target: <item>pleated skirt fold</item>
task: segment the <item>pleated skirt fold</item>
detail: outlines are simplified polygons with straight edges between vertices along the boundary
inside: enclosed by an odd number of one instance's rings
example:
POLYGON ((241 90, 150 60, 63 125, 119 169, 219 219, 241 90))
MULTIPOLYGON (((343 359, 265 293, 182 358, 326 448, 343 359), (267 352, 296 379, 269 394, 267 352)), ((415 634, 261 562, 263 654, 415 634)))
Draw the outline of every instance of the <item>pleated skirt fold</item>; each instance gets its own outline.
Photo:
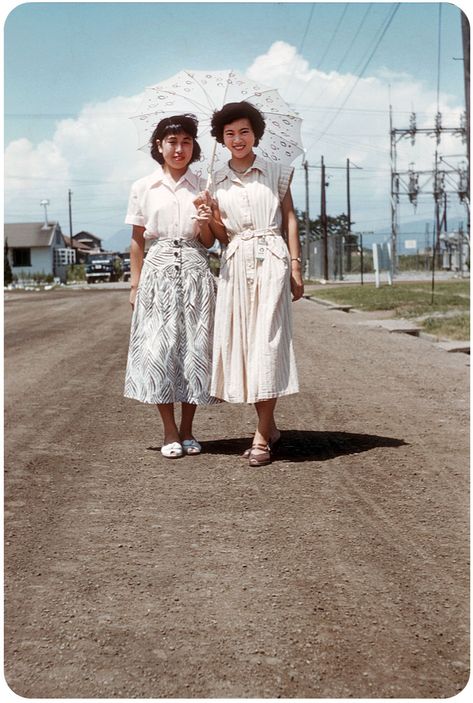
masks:
POLYGON ((230 244, 222 259, 216 308, 216 320, 213 351, 212 395, 229 402, 242 403, 251 403, 296 393, 299 389, 292 335, 292 307, 290 285, 290 258, 286 244, 281 236, 267 237, 267 250, 263 260, 258 260, 256 252, 259 241, 255 238, 247 240, 241 239, 230 244))

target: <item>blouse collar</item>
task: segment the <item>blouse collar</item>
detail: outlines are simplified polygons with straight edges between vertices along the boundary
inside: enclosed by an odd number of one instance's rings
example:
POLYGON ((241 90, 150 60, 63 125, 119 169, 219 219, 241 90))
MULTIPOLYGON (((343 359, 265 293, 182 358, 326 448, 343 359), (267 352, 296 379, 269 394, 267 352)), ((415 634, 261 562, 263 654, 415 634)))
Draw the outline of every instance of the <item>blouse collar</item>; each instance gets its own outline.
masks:
POLYGON ((197 175, 188 168, 178 181, 174 182, 162 168, 158 168, 150 177, 150 186, 158 186, 166 182, 171 186, 173 183, 174 188, 185 181, 187 181, 194 190, 198 189, 199 181, 197 175))
POLYGON ((232 180, 239 179, 240 176, 243 176, 254 170, 259 170, 264 176, 267 172, 268 162, 257 154, 256 157, 252 165, 242 174, 236 173, 229 165, 229 161, 214 175, 214 182, 217 184, 228 178, 232 180))

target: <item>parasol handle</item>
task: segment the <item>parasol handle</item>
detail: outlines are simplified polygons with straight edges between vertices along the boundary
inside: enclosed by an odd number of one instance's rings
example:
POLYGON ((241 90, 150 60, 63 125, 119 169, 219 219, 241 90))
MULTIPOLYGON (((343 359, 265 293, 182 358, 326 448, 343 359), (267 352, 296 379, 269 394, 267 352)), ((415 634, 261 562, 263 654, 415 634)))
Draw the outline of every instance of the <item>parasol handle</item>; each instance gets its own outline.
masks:
POLYGON ((214 141, 210 161, 208 172, 208 176, 207 180, 206 189, 209 190, 212 183, 212 174, 215 158, 217 145, 217 141, 215 139, 214 141))
MULTIPOLYGON (((212 183, 212 174, 215 158, 217 145, 217 141, 215 139, 213 146, 210 162, 207 182, 206 189, 209 190, 212 183)), ((233 73, 233 69, 228 71, 222 104, 222 106, 225 105, 228 91, 229 83, 229 78, 233 73)))

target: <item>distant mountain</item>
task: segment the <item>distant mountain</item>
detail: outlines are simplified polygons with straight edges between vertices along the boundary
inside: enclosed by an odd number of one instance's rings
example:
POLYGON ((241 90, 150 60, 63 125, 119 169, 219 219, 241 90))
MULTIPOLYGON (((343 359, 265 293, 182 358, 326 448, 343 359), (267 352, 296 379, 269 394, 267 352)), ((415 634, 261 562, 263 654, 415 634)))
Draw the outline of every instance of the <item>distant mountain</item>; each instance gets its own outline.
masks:
MULTIPOLYGON (((400 222, 399 225, 400 236, 408 236, 416 234, 424 234, 426 230, 426 225, 429 225, 430 232, 432 233, 434 224, 433 219, 426 220, 428 219, 400 222)), ((457 217, 448 218, 448 230, 451 231, 457 230, 460 224, 463 223, 464 229, 466 225, 465 218, 457 217)), ((391 231, 391 226, 374 231, 376 235, 390 235, 391 231)))
POLYGON ((103 248, 109 251, 123 252, 130 247, 131 237, 131 228, 129 227, 127 228, 121 229, 116 232, 110 237, 102 241, 103 248))

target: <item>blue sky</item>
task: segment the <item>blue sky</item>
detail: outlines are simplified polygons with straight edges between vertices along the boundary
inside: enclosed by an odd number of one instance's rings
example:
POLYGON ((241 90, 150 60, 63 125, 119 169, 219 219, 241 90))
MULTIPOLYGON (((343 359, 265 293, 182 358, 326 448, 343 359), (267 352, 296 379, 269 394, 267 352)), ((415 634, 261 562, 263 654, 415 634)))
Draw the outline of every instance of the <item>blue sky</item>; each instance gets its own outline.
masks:
MULTIPOLYGON (((130 180, 153 169, 153 162, 132 150, 119 122, 129 127, 126 112, 128 101, 149 86, 183 69, 211 69, 234 68, 242 72, 256 71, 260 80, 278 88, 305 120, 305 144, 312 147, 308 159, 316 164, 323 152, 326 160, 342 164, 345 156, 357 157, 365 172, 359 172, 359 223, 366 228, 388 224, 389 209, 371 181, 389 169, 388 103, 392 99, 398 126, 403 126, 412 108, 434 121, 437 81, 439 6, 435 3, 401 3, 358 84, 355 80, 369 58, 396 3, 115 3, 28 3, 14 7, 6 17, 4 30, 5 144, 7 152, 5 218, 9 221, 41 220, 42 212, 36 201, 48 196, 51 201, 49 216, 60 221, 67 233, 64 193, 70 188, 74 190, 75 230, 88 229, 106 238, 122 227, 124 203, 130 180), (109 118, 100 131, 100 115, 114 108, 117 124, 109 118), (376 215, 369 217, 367 197, 376 200, 376 215), (332 119, 352 88, 353 92, 332 124, 332 119), (364 116, 352 130, 353 118, 364 116), (20 184, 21 172, 27 181, 20 184)), ((439 83, 444 121, 456 120, 464 102, 463 67, 461 42, 460 9, 454 5, 442 2, 439 83)), ((343 211, 343 187, 333 172, 333 208, 343 211)), ((302 177, 299 167, 293 183, 296 203, 303 208, 302 177)), ((316 216, 318 209, 317 175, 314 170, 311 188, 311 209, 316 216)), ((433 208, 426 202, 426 213, 433 208)))

